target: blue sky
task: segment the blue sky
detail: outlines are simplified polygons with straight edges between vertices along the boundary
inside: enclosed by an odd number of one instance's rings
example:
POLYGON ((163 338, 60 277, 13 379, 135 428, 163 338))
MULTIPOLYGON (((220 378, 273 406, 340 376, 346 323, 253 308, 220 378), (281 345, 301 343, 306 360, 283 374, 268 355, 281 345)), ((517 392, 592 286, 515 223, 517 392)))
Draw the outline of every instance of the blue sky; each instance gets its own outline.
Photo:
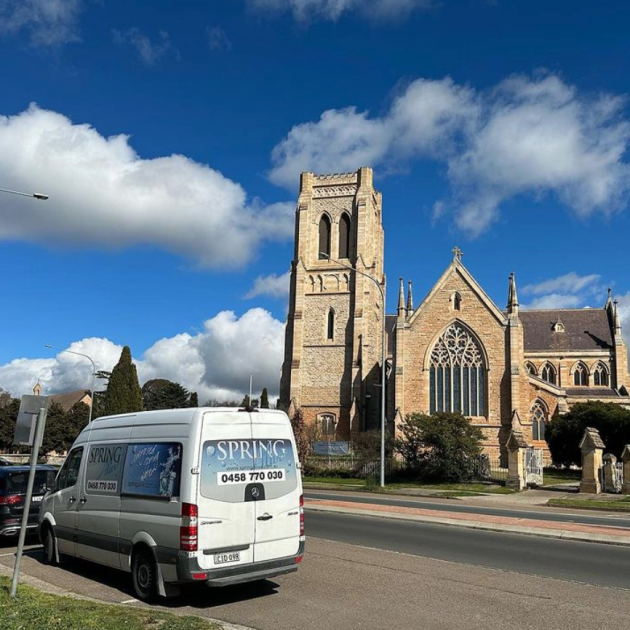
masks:
POLYGON ((85 0, 0 0, 0 187, 49 193, 47 203, 0 194, 0 260, 5 271, 0 354, 0 386, 21 395, 39 378, 50 393, 88 385, 90 368, 83 359, 58 351, 68 348, 91 355, 101 368, 111 368, 124 344, 130 345, 143 379, 161 376, 178 380, 205 398, 239 396, 253 371, 256 383, 277 393, 286 303, 286 276, 292 253, 293 212, 299 170, 344 171, 371 164, 384 199, 389 311, 395 308, 397 277, 413 279, 416 302, 424 296, 449 262, 454 244, 464 249, 464 263, 501 308, 505 304, 508 272, 516 271, 521 301, 534 307, 601 306, 611 285, 630 329, 630 282, 627 271, 630 120, 627 103, 630 6, 623 2, 593 3, 487 0, 247 0, 151 3, 85 0))

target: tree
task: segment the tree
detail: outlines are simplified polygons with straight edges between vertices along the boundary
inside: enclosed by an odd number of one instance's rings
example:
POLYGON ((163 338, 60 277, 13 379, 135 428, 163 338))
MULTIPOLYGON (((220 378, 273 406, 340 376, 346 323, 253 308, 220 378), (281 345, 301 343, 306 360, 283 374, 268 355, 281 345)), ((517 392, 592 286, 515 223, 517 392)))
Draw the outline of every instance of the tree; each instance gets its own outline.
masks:
POLYGON ((567 414, 554 416, 547 426, 545 435, 554 463, 567 466, 574 465, 581 465, 581 455, 579 444, 587 427, 592 427, 598 430, 606 447, 606 451, 612 453, 619 459, 625 444, 630 444, 630 411, 614 403, 606 403, 595 401, 575 404, 567 414))
POLYGON ((269 404, 268 391, 266 387, 262 389, 262 392, 260 402, 260 408, 265 409, 269 409, 269 404))
POLYGON ((468 419, 460 413, 451 413, 442 412, 431 415, 421 414, 409 414, 402 425, 402 437, 396 440, 396 449, 402 456, 409 470, 422 479, 438 481, 461 481, 471 477, 473 459, 482 452, 483 433, 479 428, 472 425, 468 419))
POLYGON ((250 399, 249 395, 246 394, 241 402, 239 406, 243 408, 249 408, 250 406, 250 399))
POLYGON ((153 379, 146 382, 142 388, 143 405, 145 410, 173 409, 180 408, 184 408, 189 406, 190 395, 187 389, 178 383, 165 379, 153 379))
POLYGON ((197 392, 191 392, 189 402, 189 407, 194 408, 199 407, 198 396, 197 392))
POLYGON ((231 400, 221 401, 217 399, 207 399, 204 405, 206 407, 237 407, 242 406, 235 400, 231 400))
POLYGON ((65 420, 65 433, 64 442, 65 450, 68 450, 76 439, 85 426, 87 426, 89 417, 89 406, 79 400, 67 413, 65 420))
POLYGON ((310 443, 306 426, 301 408, 298 408, 291 419, 290 419, 296 443, 298 459, 304 465, 308 456, 310 453, 310 443))
POLYGON ((68 432, 66 418, 66 413, 61 405, 56 402, 52 402, 48 408, 47 416, 42 445, 42 449, 45 454, 55 451, 59 453, 66 450, 67 436, 68 432))
POLYGON ((143 403, 142 398, 142 392, 139 385, 136 367, 132 360, 130 348, 126 345, 122 351, 119 361, 113 369, 111 375, 105 395, 104 406, 105 415, 111 415, 141 411, 143 403))
POLYGON ((17 418, 19 411, 20 403, 20 399, 12 398, 9 401, 5 398, 0 406, 0 451, 9 451, 13 450, 13 442, 17 418))

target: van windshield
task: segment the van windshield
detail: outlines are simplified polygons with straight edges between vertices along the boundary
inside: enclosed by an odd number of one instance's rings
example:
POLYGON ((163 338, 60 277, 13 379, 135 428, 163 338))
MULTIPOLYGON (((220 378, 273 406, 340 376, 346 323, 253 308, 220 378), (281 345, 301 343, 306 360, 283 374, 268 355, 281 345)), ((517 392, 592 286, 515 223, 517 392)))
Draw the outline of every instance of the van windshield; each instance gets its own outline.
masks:
POLYGON ((294 491, 297 487, 296 459, 291 441, 287 439, 262 439, 206 440, 202 446, 201 495, 207 498, 234 503, 252 500, 252 488, 257 487, 259 492, 253 495, 263 499, 275 499, 294 491))
MULTIPOLYGON (((25 494, 27 486, 29 471, 21 471, 7 474, 2 489, 6 494, 25 494)), ((33 495, 41 495, 53 488, 55 477, 55 471, 40 470, 36 471, 33 489, 33 495)))

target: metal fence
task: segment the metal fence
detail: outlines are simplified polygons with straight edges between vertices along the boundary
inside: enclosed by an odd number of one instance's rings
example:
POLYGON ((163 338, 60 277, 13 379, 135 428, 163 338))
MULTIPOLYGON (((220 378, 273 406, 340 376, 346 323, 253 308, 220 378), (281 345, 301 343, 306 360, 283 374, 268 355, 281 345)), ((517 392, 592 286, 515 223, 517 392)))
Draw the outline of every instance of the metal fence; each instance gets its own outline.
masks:
MULTIPOLYGON (((325 474, 339 473, 359 478, 362 477, 379 476, 380 472, 380 459, 371 460, 367 461, 363 458, 359 458, 352 454, 342 456, 310 455, 306 461, 305 468, 308 474, 316 476, 319 472, 325 474)), ((392 458, 385 461, 385 474, 388 476, 400 469, 400 463, 392 458)))
POLYGON ((494 458, 482 453, 473 460, 473 479, 481 481, 494 481, 501 482, 506 480, 508 476, 508 468, 501 466, 500 458, 494 458))

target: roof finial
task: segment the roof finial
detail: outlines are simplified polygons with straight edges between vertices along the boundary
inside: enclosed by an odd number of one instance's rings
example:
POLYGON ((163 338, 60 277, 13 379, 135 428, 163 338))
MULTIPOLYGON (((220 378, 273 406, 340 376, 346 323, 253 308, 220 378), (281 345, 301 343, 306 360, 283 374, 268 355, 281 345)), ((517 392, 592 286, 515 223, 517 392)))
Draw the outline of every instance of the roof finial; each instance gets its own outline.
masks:
POLYGON ((461 250, 458 246, 455 246, 452 251, 454 255, 453 262, 457 263, 461 262, 461 257, 463 256, 463 252, 461 250))
POLYGON ((410 280, 409 279, 408 284, 407 306, 408 315, 412 315, 414 308, 413 304, 412 287, 412 281, 410 280))
POLYGON ((400 278, 399 296, 398 305, 398 316, 405 316, 404 288, 404 282, 403 278, 400 278))
POLYGON ((515 278, 515 274, 512 272, 509 277, 508 299, 507 306, 507 310, 508 314, 518 314, 518 308, 519 306, 515 278))

